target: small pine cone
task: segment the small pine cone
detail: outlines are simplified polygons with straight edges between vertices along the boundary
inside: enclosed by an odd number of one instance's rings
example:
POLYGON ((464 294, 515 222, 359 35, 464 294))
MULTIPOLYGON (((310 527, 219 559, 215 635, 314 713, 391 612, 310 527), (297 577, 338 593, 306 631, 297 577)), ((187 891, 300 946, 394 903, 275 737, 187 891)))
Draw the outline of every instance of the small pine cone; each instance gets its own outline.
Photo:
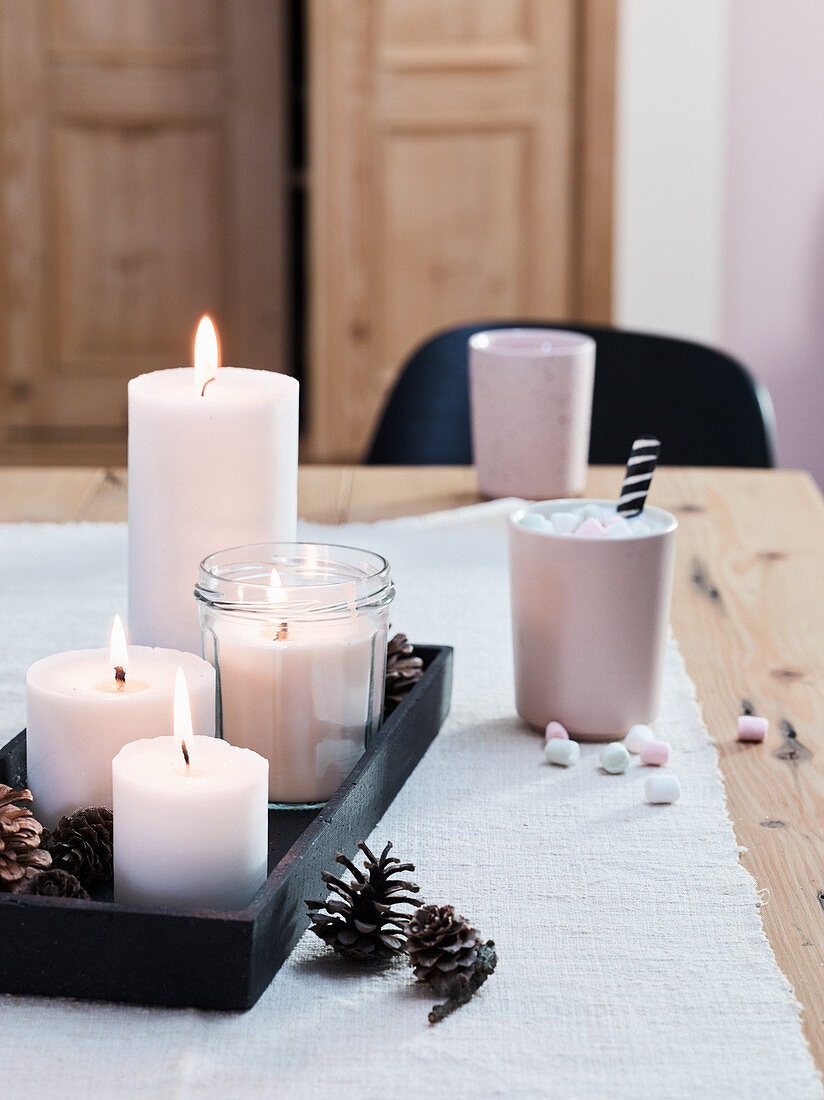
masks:
POLYGON ((393 878, 402 871, 414 871, 414 865, 401 862, 388 854, 392 846, 389 842, 378 859, 362 841, 357 847, 367 856, 364 862, 365 874, 340 852, 335 859, 354 875, 355 881, 347 883, 327 872, 322 872, 322 879, 336 896, 327 901, 307 901, 314 932, 329 946, 342 955, 361 960, 386 959, 403 952, 408 916, 394 909, 399 905, 419 905, 418 899, 402 896, 406 892, 416 892, 420 889, 415 883, 393 878))
POLYGON ((28 789, 17 791, 0 783, 0 891, 16 893, 41 869, 49 867, 51 860, 50 854, 40 847, 42 827, 27 807, 14 805, 18 802, 32 802, 32 794, 28 789))
POLYGON ((414 655, 414 649, 404 634, 398 633, 388 641, 385 681, 385 714, 390 714, 423 675, 423 662, 421 658, 414 655))
POLYGON ((60 869, 53 869, 38 872, 24 884, 26 885, 18 892, 40 896, 77 898, 88 900, 89 894, 74 875, 60 869))
POLYGON ((113 821, 111 809, 103 807, 87 807, 62 818, 50 836, 50 850, 53 867, 75 875, 87 889, 111 881, 113 877, 113 821))
POLYGON ((456 916, 453 906, 428 905, 417 910, 409 923, 407 930, 407 948, 410 963, 417 978, 428 982, 439 996, 452 997, 468 984, 475 967, 480 936, 461 916, 456 916))

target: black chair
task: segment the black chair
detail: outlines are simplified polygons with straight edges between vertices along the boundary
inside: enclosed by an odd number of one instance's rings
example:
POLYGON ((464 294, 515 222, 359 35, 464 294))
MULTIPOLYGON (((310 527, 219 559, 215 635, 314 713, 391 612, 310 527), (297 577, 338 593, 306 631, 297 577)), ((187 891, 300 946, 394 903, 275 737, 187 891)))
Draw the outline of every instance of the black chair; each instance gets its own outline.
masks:
POLYGON ((468 338, 477 331, 507 327, 568 329, 593 336, 597 346, 589 461, 593 464, 623 464, 633 441, 639 434, 653 434, 662 440, 662 462, 671 465, 768 467, 774 466, 774 415, 769 392, 744 366, 723 352, 686 340, 582 324, 508 321, 465 325, 444 331, 424 342, 408 359, 386 404, 365 461, 369 464, 404 465, 464 465, 472 462, 468 383, 468 338))

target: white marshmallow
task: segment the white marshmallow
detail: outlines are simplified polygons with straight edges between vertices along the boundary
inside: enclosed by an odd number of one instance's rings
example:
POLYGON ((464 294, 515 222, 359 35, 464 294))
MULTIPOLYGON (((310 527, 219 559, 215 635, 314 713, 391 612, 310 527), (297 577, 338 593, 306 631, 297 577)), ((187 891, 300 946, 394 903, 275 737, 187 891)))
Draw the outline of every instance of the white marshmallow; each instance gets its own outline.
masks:
POLYGON ((588 504, 583 507, 579 513, 579 516, 583 519, 593 518, 598 520, 599 522, 603 520, 605 513, 604 506, 595 504, 588 504))
POLYGON ((645 783, 645 797, 648 802, 654 804, 667 804, 676 802, 681 794, 680 784, 676 776, 670 773, 661 772, 649 777, 645 783))
POLYGON ((534 512, 526 512, 519 521, 521 526, 531 530, 542 531, 546 531, 548 527, 546 518, 538 513, 534 512))
POLYGON ((641 744, 646 741, 655 739, 655 734, 648 725, 638 724, 631 727, 626 736, 623 743, 627 750, 631 753, 636 754, 640 753, 641 744))
POLYGON ((580 748, 576 741, 559 738, 551 738, 545 745, 545 755, 547 762, 566 767, 573 765, 579 760, 580 748))
POLYGON ((579 517, 576 513, 570 512, 557 512, 553 514, 553 522, 555 530, 558 534, 571 534, 579 524, 579 517))
POLYGON ((619 774, 625 771, 630 761, 630 754, 622 743, 618 742, 612 742, 602 748, 600 754, 600 763, 602 768, 606 771, 612 774, 619 774))
POLYGON ((620 519, 615 522, 611 523, 606 526, 606 535, 608 538, 617 539, 632 537, 633 533, 632 528, 625 520, 620 519))

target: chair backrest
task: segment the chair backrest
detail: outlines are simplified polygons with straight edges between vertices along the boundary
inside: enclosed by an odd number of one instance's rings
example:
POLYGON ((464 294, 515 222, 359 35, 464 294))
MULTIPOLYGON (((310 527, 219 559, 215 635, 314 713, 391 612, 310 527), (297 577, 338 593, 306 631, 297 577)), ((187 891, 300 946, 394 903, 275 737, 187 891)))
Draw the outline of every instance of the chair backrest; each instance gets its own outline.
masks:
POLYGON ((467 341, 474 332, 505 327, 563 328, 592 335, 597 345, 589 462, 597 464, 622 464, 636 435, 653 434, 662 440, 662 462, 673 465, 771 467, 774 463, 774 417, 769 393, 742 364, 723 352, 686 340, 571 322, 500 321, 465 325, 444 331, 427 340, 409 357, 386 404, 365 461, 370 464, 447 465, 471 463, 467 341))

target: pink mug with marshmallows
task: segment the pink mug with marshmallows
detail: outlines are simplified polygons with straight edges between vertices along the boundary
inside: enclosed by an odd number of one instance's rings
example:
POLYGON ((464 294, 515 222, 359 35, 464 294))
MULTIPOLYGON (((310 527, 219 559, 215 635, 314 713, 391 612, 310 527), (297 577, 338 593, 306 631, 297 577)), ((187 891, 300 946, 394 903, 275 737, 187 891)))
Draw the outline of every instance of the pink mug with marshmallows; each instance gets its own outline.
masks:
POLYGON ((647 506, 639 516, 605 536, 596 529, 616 524, 615 501, 566 500, 548 501, 517 510, 509 518, 510 587, 517 712, 529 725, 542 730, 550 720, 560 721, 577 740, 613 740, 623 738, 633 724, 651 724, 659 714, 669 620, 677 519, 667 511, 647 506), (571 515, 590 536, 574 534, 571 515))

